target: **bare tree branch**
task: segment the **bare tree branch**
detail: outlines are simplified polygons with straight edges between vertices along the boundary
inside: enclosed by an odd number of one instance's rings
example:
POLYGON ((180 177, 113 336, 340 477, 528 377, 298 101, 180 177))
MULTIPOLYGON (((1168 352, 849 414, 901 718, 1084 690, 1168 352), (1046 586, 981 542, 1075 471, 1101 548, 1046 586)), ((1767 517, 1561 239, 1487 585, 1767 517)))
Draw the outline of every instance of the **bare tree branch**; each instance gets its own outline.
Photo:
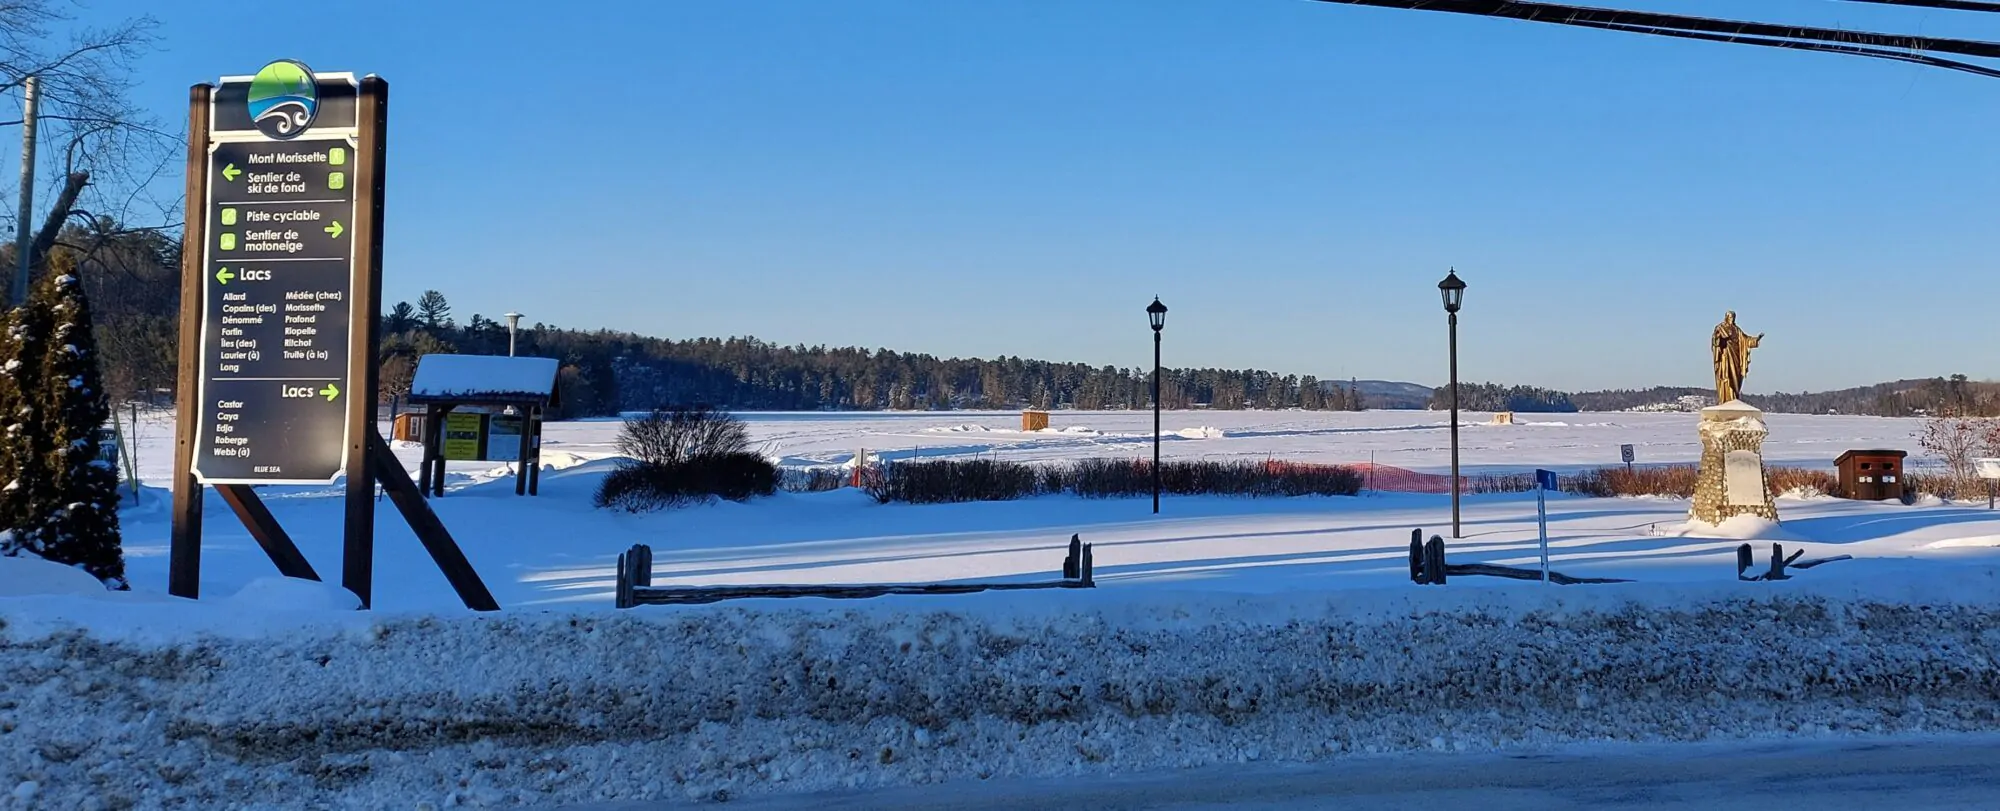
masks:
MULTIPOLYGON (((137 221, 141 226, 180 219, 167 205, 152 210, 157 199, 168 195, 159 182, 174 161, 182 136, 161 126, 130 100, 137 60, 152 48, 158 23, 145 15, 107 26, 78 25, 70 0, 0 0, 0 94, 22 87, 29 76, 38 78, 40 137, 49 183, 37 198, 41 221, 31 240, 29 263, 38 269, 55 246, 74 242, 63 237, 65 226, 80 217, 90 221, 88 231, 102 234, 108 229, 94 220, 137 221)), ((22 120, 0 122, 0 127, 19 126, 22 120)))

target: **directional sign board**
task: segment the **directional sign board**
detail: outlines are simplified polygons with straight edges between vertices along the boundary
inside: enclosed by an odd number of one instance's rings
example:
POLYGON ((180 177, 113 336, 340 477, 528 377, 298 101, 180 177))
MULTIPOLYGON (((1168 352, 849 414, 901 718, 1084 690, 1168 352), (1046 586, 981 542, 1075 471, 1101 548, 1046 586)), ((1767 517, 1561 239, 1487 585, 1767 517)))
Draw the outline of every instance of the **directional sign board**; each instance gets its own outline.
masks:
POLYGON ((211 103, 202 271, 204 285, 195 475, 206 484, 327 483, 343 474, 349 438, 348 397, 370 395, 350 380, 351 302, 364 269, 355 237, 357 191, 370 188, 373 178, 360 177, 355 81, 350 74, 312 74, 296 63, 279 62, 252 77, 224 78, 211 103))
POLYGON ((2000 458, 1976 458, 1974 461, 1978 475, 1982 478, 1991 480, 2000 478, 2000 458))

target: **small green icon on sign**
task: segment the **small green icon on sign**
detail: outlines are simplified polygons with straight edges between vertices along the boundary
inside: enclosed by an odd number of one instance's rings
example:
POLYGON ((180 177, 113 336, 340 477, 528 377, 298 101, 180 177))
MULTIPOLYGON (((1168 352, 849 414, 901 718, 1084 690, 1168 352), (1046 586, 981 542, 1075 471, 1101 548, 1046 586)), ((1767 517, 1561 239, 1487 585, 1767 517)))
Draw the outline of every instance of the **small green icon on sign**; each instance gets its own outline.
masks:
POLYGON ((221 212, 221 224, 225 226, 233 226, 237 224, 238 218, 238 213, 237 209, 231 208, 224 208, 221 212))
POLYGON ((347 155, 344 147, 334 147, 329 150, 329 164, 335 166, 345 165, 347 155))
POLYGON ((223 178, 228 181, 233 181, 241 174, 241 170, 236 167, 231 163, 226 165, 222 171, 223 178))
POLYGON ((322 229, 333 238, 339 239, 345 231, 341 224, 336 220, 330 225, 322 229))
POLYGON ((226 251, 234 251, 237 247, 237 235, 230 233, 225 233, 220 236, 220 249, 226 251))
POLYGON ((339 389, 334 384, 330 383, 317 393, 325 397, 330 402, 334 401, 340 394, 339 389))
POLYGON ((222 267, 217 273, 215 277, 219 284, 226 286, 231 280, 237 276, 226 267, 222 267))
POLYGON ((329 173, 328 180, 328 188, 332 190, 340 190, 345 188, 345 173, 337 171, 329 173))

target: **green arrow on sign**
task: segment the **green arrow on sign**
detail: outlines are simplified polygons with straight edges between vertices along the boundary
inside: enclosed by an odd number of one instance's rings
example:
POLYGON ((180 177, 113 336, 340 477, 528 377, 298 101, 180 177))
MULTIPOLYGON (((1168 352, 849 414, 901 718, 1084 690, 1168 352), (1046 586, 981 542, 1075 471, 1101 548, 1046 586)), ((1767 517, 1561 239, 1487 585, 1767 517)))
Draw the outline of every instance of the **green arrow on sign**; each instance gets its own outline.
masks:
POLYGON ((215 277, 220 284, 225 286, 233 279, 237 276, 227 268, 225 267, 219 270, 215 277))
POLYGON ((323 230, 335 239, 339 239, 345 230, 337 220, 323 230))
POLYGON ((334 384, 330 383, 317 393, 326 397, 329 402, 334 401, 339 396, 340 392, 338 388, 334 384))
POLYGON ((233 182, 242 172, 232 163, 226 165, 222 171, 225 180, 233 182))

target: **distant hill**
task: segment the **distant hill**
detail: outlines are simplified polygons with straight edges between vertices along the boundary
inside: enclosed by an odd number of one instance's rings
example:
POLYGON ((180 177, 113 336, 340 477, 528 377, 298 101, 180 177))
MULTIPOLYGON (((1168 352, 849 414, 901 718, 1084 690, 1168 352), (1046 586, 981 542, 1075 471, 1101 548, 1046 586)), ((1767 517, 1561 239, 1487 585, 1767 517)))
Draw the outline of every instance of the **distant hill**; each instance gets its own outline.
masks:
MULTIPOLYGON (((1748 393, 1743 399, 1768 412, 1781 413, 1915 416, 1953 410, 1979 414, 2000 414, 2000 383, 1971 381, 1961 374, 1946 378, 1908 379, 1822 392, 1786 393, 1748 393)), ((1602 390, 1570 393, 1529 387, 1462 383, 1461 404, 1476 411, 1504 408, 1519 411, 1692 411, 1713 404, 1713 389, 1690 387, 1656 387, 1645 389, 1602 390)), ((1445 406, 1447 392, 1434 390, 1428 403, 1432 408, 1445 406)))
POLYGON ((1357 383, 1367 409, 1423 409, 1432 397, 1433 388, 1415 383, 1374 380, 1361 380, 1357 383))

